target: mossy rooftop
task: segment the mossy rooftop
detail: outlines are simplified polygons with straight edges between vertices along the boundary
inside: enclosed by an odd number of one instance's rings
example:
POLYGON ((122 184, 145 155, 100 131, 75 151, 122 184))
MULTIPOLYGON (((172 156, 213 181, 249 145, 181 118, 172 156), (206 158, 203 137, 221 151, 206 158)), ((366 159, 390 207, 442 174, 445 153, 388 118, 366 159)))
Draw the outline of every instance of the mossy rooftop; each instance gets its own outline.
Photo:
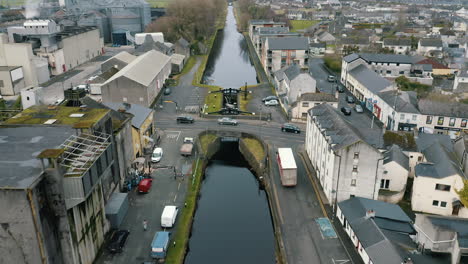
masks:
POLYGON ((79 126, 79 128, 83 128, 80 124, 86 123, 89 127, 93 125, 105 116, 110 110, 106 109, 89 108, 84 111, 78 107, 74 107, 58 106, 50 109, 48 106, 33 106, 25 110, 4 122, 7 124, 43 124, 50 120, 54 120, 56 121, 49 123, 55 125, 62 125, 79 126), (76 113, 75 117, 72 116, 76 113))

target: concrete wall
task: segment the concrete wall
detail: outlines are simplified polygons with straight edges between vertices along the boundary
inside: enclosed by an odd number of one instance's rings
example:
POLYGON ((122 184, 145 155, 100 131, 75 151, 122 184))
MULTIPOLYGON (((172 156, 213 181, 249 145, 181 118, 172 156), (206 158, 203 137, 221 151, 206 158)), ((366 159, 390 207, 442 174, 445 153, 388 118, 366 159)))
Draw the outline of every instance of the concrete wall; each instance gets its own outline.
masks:
POLYGON ((120 131, 115 134, 115 145, 118 159, 120 176, 120 184, 122 187, 126 177, 126 175, 129 167, 130 168, 135 156, 132 138, 132 130, 131 121, 130 119, 126 122, 125 122, 120 131))
POLYGON ((421 214, 416 214, 414 226, 417 233, 414 240, 425 249, 428 249, 435 252, 445 252, 449 253, 453 252, 454 242, 456 234, 452 231, 448 229, 443 229, 437 226, 432 225, 431 221, 427 219, 425 215, 421 214))
POLYGON ((81 64, 86 62, 95 57, 101 55, 102 50, 103 46, 103 41, 100 37, 98 28, 90 31, 80 34, 68 37, 62 40, 61 46, 63 49, 64 56, 66 69, 68 70, 72 69, 81 64))
POLYGON ((0 95, 15 95, 20 93, 21 89, 23 89, 25 86, 24 78, 23 78, 19 80, 15 83, 13 83, 11 78, 11 74, 9 70, 5 70, 7 71, 0 71, 0 78, 3 82, 3 87, 0 87, 0 95))
POLYGON ((139 104, 148 107, 150 103, 147 96, 147 90, 148 88, 125 77, 120 77, 109 83, 104 85, 101 87, 102 97, 103 103, 114 102, 125 102, 133 104, 139 104))

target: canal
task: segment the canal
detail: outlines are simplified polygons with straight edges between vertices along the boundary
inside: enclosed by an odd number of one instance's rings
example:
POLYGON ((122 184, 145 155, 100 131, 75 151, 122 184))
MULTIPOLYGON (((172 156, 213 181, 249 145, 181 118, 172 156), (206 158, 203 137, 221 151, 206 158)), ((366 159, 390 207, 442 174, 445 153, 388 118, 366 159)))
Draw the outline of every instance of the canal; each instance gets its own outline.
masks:
POLYGON ((247 83, 248 85, 257 84, 256 71, 250 60, 247 44, 242 34, 237 31, 236 22, 233 11, 233 7, 229 6, 225 25, 224 29, 219 32, 213 46, 205 71, 203 81, 208 84, 217 85, 226 88, 239 88, 247 83))
POLYGON ((248 164, 239 151, 237 142, 222 143, 220 150, 214 156, 205 171, 205 178, 203 182, 192 228, 192 235, 189 242, 189 251, 185 260, 185 264, 235 264, 241 263, 246 264, 264 264, 275 263, 275 240, 269 207, 265 191, 261 189, 255 176, 246 168, 248 164))

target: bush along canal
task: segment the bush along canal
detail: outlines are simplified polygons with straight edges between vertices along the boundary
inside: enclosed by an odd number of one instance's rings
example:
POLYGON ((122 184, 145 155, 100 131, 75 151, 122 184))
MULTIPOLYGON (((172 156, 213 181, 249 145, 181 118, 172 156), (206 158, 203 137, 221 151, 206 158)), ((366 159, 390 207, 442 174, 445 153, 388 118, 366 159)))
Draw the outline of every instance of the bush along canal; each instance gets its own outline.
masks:
POLYGON ((266 192, 263 189, 254 174, 248 169, 249 165, 239 150, 239 143, 234 140, 229 142, 221 142, 217 151, 211 158, 206 168, 193 223, 191 235, 185 260, 185 264, 215 264, 222 263, 226 264, 233 263, 253 264, 262 263, 275 263, 275 239, 273 225, 266 192))

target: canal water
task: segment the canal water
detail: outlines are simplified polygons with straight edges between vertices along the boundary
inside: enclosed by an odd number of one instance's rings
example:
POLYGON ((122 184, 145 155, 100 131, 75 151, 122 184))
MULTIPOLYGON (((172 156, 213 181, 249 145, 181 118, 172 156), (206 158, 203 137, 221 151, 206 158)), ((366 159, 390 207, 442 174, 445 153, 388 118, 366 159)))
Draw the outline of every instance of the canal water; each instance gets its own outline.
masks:
POLYGON ((237 142, 223 143, 219 152, 215 154, 205 171, 205 178, 203 182, 192 228, 192 235, 189 242, 189 251, 185 260, 185 264, 266 264, 275 263, 275 240, 269 207, 265 191, 261 189, 255 177, 246 167, 247 163, 239 151, 237 142))
POLYGON ((256 72, 254 67, 251 63, 248 51, 247 43, 242 34, 237 31, 235 18, 233 12, 233 7, 229 5, 225 26, 223 30, 219 32, 213 46, 205 71, 203 81, 208 84, 217 85, 226 88, 238 88, 245 85, 246 81, 248 85, 257 84, 256 72))

